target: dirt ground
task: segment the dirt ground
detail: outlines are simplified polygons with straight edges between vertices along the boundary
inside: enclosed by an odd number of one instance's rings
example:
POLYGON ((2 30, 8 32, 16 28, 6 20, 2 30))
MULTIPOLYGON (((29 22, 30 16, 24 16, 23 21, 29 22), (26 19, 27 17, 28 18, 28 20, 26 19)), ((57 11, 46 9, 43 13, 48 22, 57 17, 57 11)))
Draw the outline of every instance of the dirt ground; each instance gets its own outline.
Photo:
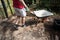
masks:
MULTIPOLYGON (((27 27, 17 27, 17 29, 13 26, 18 26, 18 25, 14 23, 14 19, 15 20, 17 19, 14 17, 12 17, 5 21, 1 21, 0 24, 0 40, 54 40, 59 40, 58 36, 56 36, 56 39, 55 38, 55 32, 50 29, 46 28, 45 27, 44 23, 41 23, 37 20, 39 19, 33 20, 31 16, 27 16, 26 19, 26 21, 27 27)), ((51 25, 50 26, 51 28, 51 25)))

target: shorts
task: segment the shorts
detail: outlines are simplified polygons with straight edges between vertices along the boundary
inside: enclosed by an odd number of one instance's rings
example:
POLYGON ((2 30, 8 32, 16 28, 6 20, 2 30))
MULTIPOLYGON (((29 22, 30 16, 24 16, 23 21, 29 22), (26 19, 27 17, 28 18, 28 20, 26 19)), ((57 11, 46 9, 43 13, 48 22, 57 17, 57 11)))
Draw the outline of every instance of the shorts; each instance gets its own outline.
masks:
POLYGON ((25 17, 26 16, 26 12, 25 8, 21 9, 18 8, 14 8, 15 12, 15 15, 18 16, 25 17))

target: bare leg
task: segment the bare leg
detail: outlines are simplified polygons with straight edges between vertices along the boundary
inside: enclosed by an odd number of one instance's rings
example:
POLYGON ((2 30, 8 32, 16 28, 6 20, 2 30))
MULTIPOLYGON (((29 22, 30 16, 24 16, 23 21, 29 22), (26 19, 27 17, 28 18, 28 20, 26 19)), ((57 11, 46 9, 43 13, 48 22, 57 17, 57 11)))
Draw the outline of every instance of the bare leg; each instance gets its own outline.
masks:
POLYGON ((25 23, 25 17, 22 17, 22 25, 26 24, 25 23))
POLYGON ((17 19, 17 15, 16 18, 11 22, 16 23, 17 19))
POLYGON ((21 17, 17 16, 16 23, 17 25, 19 22, 19 18, 21 17))
POLYGON ((22 24, 21 22, 22 22, 21 18, 22 20, 21 16, 19 19, 19 25, 23 25, 22 24))

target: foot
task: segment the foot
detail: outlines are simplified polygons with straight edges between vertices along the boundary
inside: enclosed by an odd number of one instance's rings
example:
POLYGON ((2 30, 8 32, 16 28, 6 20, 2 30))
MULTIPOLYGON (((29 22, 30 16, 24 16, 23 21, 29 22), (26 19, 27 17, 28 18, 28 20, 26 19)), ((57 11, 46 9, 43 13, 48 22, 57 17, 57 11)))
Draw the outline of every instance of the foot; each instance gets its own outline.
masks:
POLYGON ((26 25, 22 25, 22 27, 26 27, 26 25))
POLYGON ((17 27, 18 26, 14 25, 14 28, 17 29, 17 27))
POLYGON ((17 28, 21 25, 14 25, 14 28, 19 29, 17 28))

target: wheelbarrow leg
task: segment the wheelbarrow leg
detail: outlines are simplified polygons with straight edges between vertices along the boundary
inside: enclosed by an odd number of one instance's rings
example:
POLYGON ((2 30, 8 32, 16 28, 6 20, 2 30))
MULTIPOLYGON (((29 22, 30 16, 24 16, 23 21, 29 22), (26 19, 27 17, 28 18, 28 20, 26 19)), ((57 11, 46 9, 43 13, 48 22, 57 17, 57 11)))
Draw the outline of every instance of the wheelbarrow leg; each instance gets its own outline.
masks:
POLYGON ((33 19, 37 21, 36 23, 35 21, 35 27, 37 27, 38 21, 36 17, 33 19))

